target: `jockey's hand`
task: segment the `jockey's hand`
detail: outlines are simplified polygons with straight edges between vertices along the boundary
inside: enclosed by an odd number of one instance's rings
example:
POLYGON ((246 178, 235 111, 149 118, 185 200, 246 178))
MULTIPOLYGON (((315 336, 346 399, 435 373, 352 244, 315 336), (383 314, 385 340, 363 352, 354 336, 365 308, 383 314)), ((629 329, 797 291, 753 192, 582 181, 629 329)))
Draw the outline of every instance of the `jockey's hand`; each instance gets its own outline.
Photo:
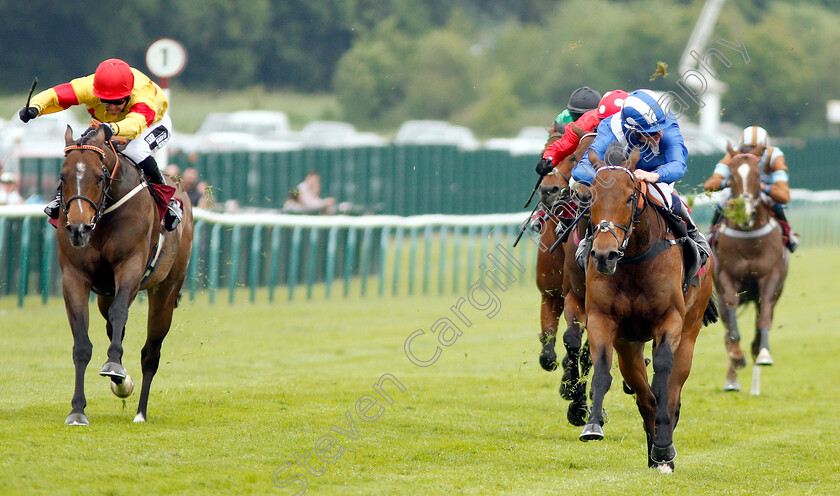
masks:
POLYGON ((658 173, 646 171, 639 169, 635 169, 634 174, 637 179, 650 183, 655 183, 660 180, 660 176, 658 173))
POLYGON ((100 130, 98 129, 103 129, 105 134, 105 138, 104 142, 107 143, 113 136, 113 128, 108 124, 104 123, 100 123, 97 125, 92 125, 85 130, 81 136, 92 137, 100 130))
POLYGON ((23 107, 19 112, 19 117, 22 122, 26 123, 31 120, 38 116, 40 112, 38 107, 30 106, 28 107, 23 107))
POLYGON ((554 167, 551 160, 546 158, 542 158, 537 165, 535 171, 536 169, 537 174, 541 176, 545 176, 553 171, 554 167))

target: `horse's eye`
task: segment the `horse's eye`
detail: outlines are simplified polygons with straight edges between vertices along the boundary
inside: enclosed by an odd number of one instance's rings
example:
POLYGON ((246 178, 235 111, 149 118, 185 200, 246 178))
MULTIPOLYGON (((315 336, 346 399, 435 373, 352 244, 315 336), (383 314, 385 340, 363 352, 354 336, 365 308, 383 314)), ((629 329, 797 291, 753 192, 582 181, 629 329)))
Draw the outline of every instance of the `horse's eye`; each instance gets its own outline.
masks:
POLYGON ((97 178, 97 182, 99 183, 102 183, 104 180, 104 176, 100 176, 97 178))

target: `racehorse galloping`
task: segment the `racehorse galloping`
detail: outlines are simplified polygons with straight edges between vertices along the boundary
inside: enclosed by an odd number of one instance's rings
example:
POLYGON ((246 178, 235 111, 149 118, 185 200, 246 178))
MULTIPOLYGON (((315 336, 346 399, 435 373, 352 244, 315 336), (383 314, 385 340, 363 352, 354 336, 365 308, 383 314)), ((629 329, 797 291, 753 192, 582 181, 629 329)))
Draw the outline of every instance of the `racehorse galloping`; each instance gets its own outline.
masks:
POLYGON ((129 307, 140 290, 148 290, 149 310, 146 342, 141 353, 143 381, 135 422, 145 422, 150 385, 159 365, 161 344, 169 330, 172 317, 186 273, 191 251, 193 225, 190 203, 183 189, 178 185, 176 195, 185 207, 180 227, 164 236, 161 253, 156 268, 146 277, 147 265, 159 240, 161 227, 159 211, 137 169, 108 143, 102 130, 74 141, 69 125, 65 135, 66 149, 60 177, 61 205, 57 235, 65 305, 74 340, 75 390, 72 400, 72 410, 65 422, 69 425, 87 425, 84 374, 92 354, 92 344, 88 336, 90 291, 97 293, 99 310, 107 322, 107 332, 110 342, 107 361, 99 372, 112 380, 112 389, 117 396, 128 397, 133 389, 133 384, 121 363, 123 352, 122 344, 129 307))
POLYGON ((578 223, 573 233, 553 252, 548 251, 558 239, 557 220, 563 217, 568 225, 577 212, 577 206, 568 189, 571 171, 581 154, 587 150, 595 135, 580 133, 581 139, 575 153, 560 161, 553 172, 544 177, 540 189, 540 202, 550 210, 544 218, 545 225, 540 240, 540 248, 537 255, 537 285, 541 293, 541 325, 540 340, 543 346, 540 356, 540 362, 543 368, 550 371, 556 370, 555 342, 561 312, 565 318, 567 326, 562 339, 567 353, 562 361, 563 375, 560 392, 562 398, 571 401, 567 411, 567 419, 572 425, 583 426, 587 415, 586 400, 586 380, 591 364, 588 349, 582 338, 585 320, 584 305, 584 275, 575 261, 574 253, 585 229, 584 223, 578 223))
POLYGON ((722 313, 722 319, 726 329, 725 342, 730 361, 724 390, 735 391, 740 390, 736 369, 746 366, 746 360, 740 346, 740 335, 737 323, 736 310, 739 305, 748 302, 755 302, 757 310, 755 338, 752 343, 752 355, 756 365, 773 365, 769 349, 769 335, 775 306, 781 295, 788 269, 789 253, 784 247, 781 228, 771 215, 768 207, 760 197, 760 178, 759 159, 764 151, 763 145, 745 154, 737 154, 730 145, 729 150, 733 158, 730 164, 732 197, 724 213, 725 219, 723 225, 716 231, 715 248, 718 263, 715 272, 715 284, 718 292, 723 298, 725 309, 722 313))
MULTIPOLYGON (((712 296, 713 286, 711 273, 700 271, 698 286, 690 286, 685 296, 682 291, 685 270, 680 248, 674 248, 674 238, 644 192, 649 185, 638 181, 633 173, 640 152, 636 149, 630 158, 621 165, 598 165, 591 189, 592 201, 590 215, 594 237, 586 274, 586 296, 587 332, 594 368, 592 383, 593 401, 590 416, 579 438, 584 441, 603 439, 603 401, 612 379, 610 372, 614 348, 617 353, 620 371, 626 383, 634 392, 647 437, 648 465, 664 472, 671 472, 676 452, 673 442, 673 431, 679 418, 681 390, 690 372, 695 344, 701 325, 715 320, 717 310, 712 296), (649 385, 644 355, 645 342, 653 340, 653 360, 654 376, 649 385)), ((599 161, 593 152, 589 158, 594 165, 599 161)))

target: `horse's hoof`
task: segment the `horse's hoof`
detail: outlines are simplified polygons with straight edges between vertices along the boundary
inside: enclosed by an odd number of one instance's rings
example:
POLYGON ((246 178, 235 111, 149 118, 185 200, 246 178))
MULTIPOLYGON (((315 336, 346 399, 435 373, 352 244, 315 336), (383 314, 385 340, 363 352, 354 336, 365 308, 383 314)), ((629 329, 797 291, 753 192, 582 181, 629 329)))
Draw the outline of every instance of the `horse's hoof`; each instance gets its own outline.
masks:
POLYGON ((131 379, 130 375, 126 375, 125 378, 118 383, 112 380, 110 383, 110 387, 112 391, 117 397, 122 398, 128 398, 132 393, 134 388, 134 384, 132 379, 131 379))
POLYGON ((65 424, 71 426, 85 426, 89 425, 89 421, 84 413, 72 413, 68 415, 65 421, 65 424))
POLYGON ((603 429, 601 425, 589 423, 585 425, 579 437, 581 441, 585 442, 593 440, 602 440, 604 437, 603 429))
POLYGON ((584 426, 589 413, 589 409, 586 406, 576 402, 571 402, 567 410, 567 419, 570 424, 574 426, 584 426))
POLYGON ((673 463, 669 464, 661 464, 657 465, 657 468, 660 474, 672 474, 674 470, 673 463))
POLYGON ((774 364, 773 360, 768 349, 763 347, 758 354, 755 360, 755 364, 761 366, 770 366, 774 364))
POLYGON ((659 447, 655 445, 652 446, 650 454, 650 459, 659 465, 664 464, 671 462, 675 459, 677 453, 673 443, 672 443, 665 447, 659 447))
POLYGON ((726 383, 724 385, 723 390, 726 391, 740 391, 740 385, 736 379, 727 379, 726 383))
POLYGON ((135 423, 145 423, 146 421, 146 416, 141 413, 137 413, 133 421, 135 423))
POLYGON ((126 377, 126 373, 125 369, 121 364, 114 362, 106 362, 103 366, 99 374, 104 377, 109 377, 115 382, 119 381, 120 382, 126 377))
POLYGON ((551 372, 557 369, 556 355, 552 354, 553 355, 544 354, 546 353, 541 353, 539 357, 539 361, 542 368, 547 371, 551 372))

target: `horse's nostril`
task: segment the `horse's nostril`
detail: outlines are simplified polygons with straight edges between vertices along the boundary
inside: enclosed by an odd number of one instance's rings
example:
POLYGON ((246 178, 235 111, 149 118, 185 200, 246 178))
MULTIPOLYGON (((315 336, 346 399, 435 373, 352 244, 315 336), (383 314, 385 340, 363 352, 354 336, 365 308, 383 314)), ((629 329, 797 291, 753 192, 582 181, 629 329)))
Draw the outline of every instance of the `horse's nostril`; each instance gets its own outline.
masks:
POLYGON ((609 261, 613 261, 618 259, 619 257, 619 253, 616 251, 610 251, 607 256, 607 260, 609 261))

